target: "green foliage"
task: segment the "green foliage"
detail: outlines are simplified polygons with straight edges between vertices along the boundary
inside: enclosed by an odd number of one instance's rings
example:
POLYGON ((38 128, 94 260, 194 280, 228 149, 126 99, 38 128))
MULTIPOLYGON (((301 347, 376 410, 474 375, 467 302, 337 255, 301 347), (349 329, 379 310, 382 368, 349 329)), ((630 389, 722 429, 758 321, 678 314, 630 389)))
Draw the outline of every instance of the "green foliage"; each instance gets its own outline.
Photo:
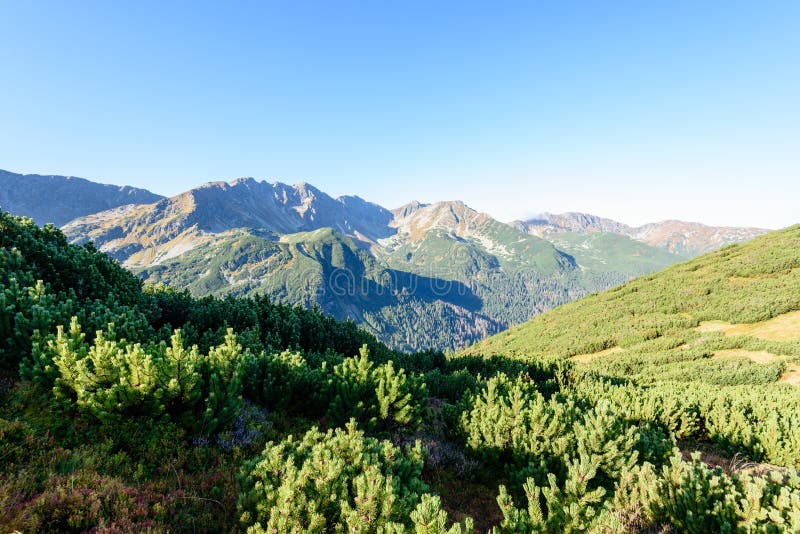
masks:
POLYGON ((2 256, 0 263, 6 273, 0 278, 4 283, 16 277, 14 271, 24 271, 31 280, 45 280, 54 293, 72 291, 79 301, 113 300, 125 305, 139 304, 141 296, 139 280, 129 272, 123 269, 113 260, 104 254, 99 253, 92 245, 80 246, 69 246, 63 233, 52 225, 37 227, 32 220, 24 217, 15 217, 0 211, 0 248, 2 256))
POLYGON ((341 364, 335 366, 329 381, 331 400, 327 415, 330 422, 339 425, 353 418, 372 432, 389 432, 401 429, 414 429, 418 427, 427 407, 427 393, 425 385, 418 377, 406 374, 403 369, 395 369, 392 361, 377 366, 369 359, 368 348, 363 346, 359 356, 345 359, 341 364))
POLYGON ((104 422, 118 421, 121 417, 140 414, 157 415, 160 407, 154 394, 157 385, 156 368, 151 355, 145 352, 139 344, 128 344, 123 340, 116 342, 112 322, 105 333, 98 332, 92 346, 77 345, 76 340, 81 339, 79 325, 74 320, 68 340, 63 333, 63 329, 59 329, 54 349, 53 363, 59 371, 54 388, 57 397, 73 399, 78 408, 93 414, 104 422))
POLYGON ((685 532, 697 533, 714 532, 795 532, 800 528, 800 480, 795 471, 783 472, 773 471, 757 477, 745 472, 726 474, 721 468, 709 468, 700 459, 699 453, 692 456, 691 462, 684 462, 676 452, 671 461, 659 471, 648 464, 633 469, 618 488, 613 508, 630 517, 635 514, 640 525, 668 523, 685 532))
POLYGON ((242 524, 252 532, 342 531, 367 533, 378 532, 394 523, 407 523, 409 513, 414 510, 426 486, 419 478, 423 469, 422 452, 419 446, 402 451, 389 442, 367 437, 357 429, 354 420, 343 429, 331 430, 324 434, 313 428, 299 442, 290 436, 280 443, 269 443, 260 457, 244 466, 243 492, 239 501, 242 524))
POLYGON ((255 355, 251 354, 245 361, 244 380, 244 390, 245 396, 271 409, 288 410, 312 415, 320 412, 322 404, 326 399, 327 379, 324 370, 313 369, 299 352, 284 351, 280 353, 255 355))
POLYGON ((610 402, 601 400, 592 408, 580 408, 572 398, 556 395, 547 400, 536 390, 534 385, 523 378, 512 380, 502 374, 487 381, 486 387, 471 402, 471 408, 462 414, 461 429, 467 437, 467 444, 476 454, 497 465, 514 465, 516 470, 523 469, 533 461, 544 462, 551 472, 562 473, 567 470, 569 457, 585 459, 595 468, 598 480, 609 487, 622 473, 636 463, 638 453, 633 449, 639 439, 637 429, 627 423, 613 410, 610 402))
POLYGON ((467 518, 463 525, 457 524, 447 527, 448 522, 447 513, 441 509, 441 499, 437 496, 427 494, 423 494, 415 510, 410 513, 410 519, 413 523, 413 533, 418 534, 472 534, 474 530, 473 522, 471 518, 467 518))
POLYGON ((205 350, 222 342, 227 328, 232 328, 238 333, 243 334, 249 330, 255 339, 247 348, 258 355, 263 349, 269 352, 287 349, 301 349, 308 352, 323 353, 330 351, 340 354, 355 354, 365 343, 375 358, 385 360, 391 356, 391 352, 371 335, 361 330, 351 321, 340 322, 322 313, 318 308, 308 309, 276 303, 265 297, 237 298, 230 296, 223 298, 206 297, 201 299, 193 298, 188 291, 179 291, 163 285, 145 287, 148 309, 152 309, 155 317, 151 324, 157 330, 165 327, 169 329, 180 328, 184 333, 185 340, 205 350))
POLYGON ((217 431, 239 414, 242 398, 244 362, 249 356, 236 341, 233 331, 229 330, 224 343, 210 349, 207 355, 200 355, 197 347, 185 348, 180 331, 174 331, 169 347, 164 343, 146 346, 116 339, 114 323, 109 323, 105 331, 98 331, 92 344, 87 343, 77 318, 73 317, 68 334, 59 326, 56 335, 36 339, 27 374, 36 382, 46 387, 52 385, 56 397, 96 417, 104 423, 115 423, 125 418, 141 416, 157 418, 164 414, 171 416, 196 432, 206 434, 217 431))
POLYGON ((590 485, 596 474, 596 469, 585 456, 579 461, 571 461, 563 487, 559 487, 556 476, 552 473, 548 475, 549 486, 537 487, 533 479, 528 479, 524 486, 528 506, 526 510, 516 509, 504 486, 500 487, 498 502, 505 518, 500 527, 501 532, 584 532, 591 527, 603 502, 606 491, 602 486, 591 489, 590 485), (546 502, 547 510, 546 518, 541 507, 541 497, 546 502))
POLYGON ((665 382, 647 386, 628 384, 615 385, 606 380, 588 377, 575 389, 580 396, 593 403, 606 398, 625 419, 639 423, 656 424, 680 439, 690 438, 714 441, 730 453, 745 452, 755 459, 792 467, 800 467, 800 431, 797 414, 800 409, 800 395, 794 387, 786 385, 748 386, 722 388, 702 383, 665 382))
MULTIPOLYGON (((655 278, 587 299, 589 315, 575 305, 535 320, 536 339, 519 330, 508 354, 446 354, 434 351, 395 354, 350 322, 338 323, 318 311, 273 304, 267 298, 201 298, 165 287, 138 288, 125 271, 92 248, 68 245, 55 228, 38 229, 26 221, 3 216, 0 255, 0 510, 0 529, 10 530, 232 531, 236 526, 256 532, 329 531, 448 534, 472 532, 472 520, 450 526, 446 510, 461 519, 465 511, 496 532, 637 532, 666 527, 688 532, 775 532, 800 530, 800 394, 795 386, 773 382, 800 357, 800 343, 694 331, 700 318, 738 319, 771 316, 797 305, 783 293, 796 287, 795 249, 771 251, 764 243, 730 248, 665 273, 676 288, 655 278), (466 479, 498 497, 500 519, 497 508, 465 508, 441 480, 466 479), (712 451, 727 470, 706 466, 715 456, 684 461, 675 447, 690 442, 712 451), (716 353, 733 349, 768 352, 775 357, 764 364, 716 353), (624 347, 573 361, 564 356, 595 352, 624 347), (444 491, 430 496, 423 480, 444 491), (686 310, 684 300, 709 307, 686 310), (738 284, 735 303, 727 284, 738 284), (17 367, 22 381, 8 380, 17 367)), ((349 261, 347 249, 313 249, 339 263, 349 261)), ((795 243, 796 228, 773 236, 781 246, 795 243)))
POLYGON ((246 357, 237 341, 232 329, 228 329, 224 343, 210 350, 207 357, 202 360, 202 373, 204 378, 205 392, 203 416, 200 420, 201 424, 194 428, 204 433, 212 433, 227 424, 239 413, 242 399, 243 377, 243 361, 246 357))

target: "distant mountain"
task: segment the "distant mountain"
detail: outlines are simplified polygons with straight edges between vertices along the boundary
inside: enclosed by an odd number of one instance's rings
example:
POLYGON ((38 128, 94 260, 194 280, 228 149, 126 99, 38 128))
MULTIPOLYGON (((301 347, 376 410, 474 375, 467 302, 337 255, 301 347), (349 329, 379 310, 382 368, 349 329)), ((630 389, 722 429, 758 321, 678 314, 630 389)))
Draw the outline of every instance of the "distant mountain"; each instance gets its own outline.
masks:
POLYGON ((590 233, 612 233, 622 235, 627 235, 631 227, 613 220, 589 214, 573 212, 558 214, 545 213, 530 219, 512 222, 511 225, 524 232, 534 235, 543 236, 550 233, 572 232, 581 234, 590 233))
POLYGON ((158 201, 163 197, 146 190, 125 186, 104 185, 80 178, 50 175, 24 175, 0 170, 0 208, 16 215, 23 215, 31 218, 39 225, 50 223, 61 226, 73 219, 90 214, 128 204, 144 204, 158 201))
POLYGON ((630 237, 652 245, 661 247, 676 253, 694 256, 715 250, 729 244, 748 241, 755 237, 770 232, 766 229, 742 227, 714 227, 696 223, 672 220, 648 224, 634 229, 635 233, 630 237))
POLYGON ((768 229, 741 227, 717 227, 707 226, 699 223, 670 220, 633 227, 608 219, 589 214, 571 212, 560 214, 552 214, 546 213, 534 218, 522 221, 514 221, 511 225, 523 232, 547 238, 549 234, 569 232, 582 234, 599 233, 612 233, 628 237, 688 258, 720 248, 731 243, 743 242, 768 232, 768 229))
POLYGON ((649 245, 626 236, 613 233, 582 233, 565 232, 547 234, 547 238, 555 247, 571 256, 583 270, 596 276, 604 273, 609 276, 616 275, 621 283, 632 277, 650 273, 681 260, 681 257, 662 248, 649 245))

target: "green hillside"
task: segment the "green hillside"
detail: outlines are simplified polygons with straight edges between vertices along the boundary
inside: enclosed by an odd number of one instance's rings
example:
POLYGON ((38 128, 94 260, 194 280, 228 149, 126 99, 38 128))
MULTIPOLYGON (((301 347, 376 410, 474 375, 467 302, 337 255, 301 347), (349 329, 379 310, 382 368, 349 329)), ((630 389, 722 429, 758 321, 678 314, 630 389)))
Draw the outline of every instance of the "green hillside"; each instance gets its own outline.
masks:
POLYGON ((398 350, 415 350, 421 347, 454 347, 501 330, 506 323, 487 315, 480 297, 457 278, 437 278, 421 269, 419 274, 389 267, 358 246, 350 238, 329 227, 318 230, 275 236, 268 233, 249 230, 232 230, 204 243, 181 255, 135 271, 147 284, 164 284, 189 290, 193 295, 236 296, 264 295, 276 301, 308 308, 316 307, 339 320, 352 320, 398 350))
POLYGON ((631 275, 638 276, 651 273, 688 258, 680 256, 622 235, 609 233, 584 233, 561 232, 547 234, 545 238, 559 249, 569 254, 582 268, 591 273, 603 273, 623 277, 622 281, 627 281, 631 275))
MULTIPOLYGON (((535 334, 517 328, 517 344, 506 351, 498 337, 485 344, 498 353, 393 352, 351 321, 339 322, 319 311, 275 303, 264 297, 197 298, 163 285, 143 287, 137 278, 91 246, 70 245, 61 231, 0 213, 0 530, 11 532, 351 532, 366 534, 725 532, 797 532, 800 526, 800 390, 792 384, 797 353, 796 228, 714 254, 548 313, 530 324, 546 324, 535 334), (556 329, 553 316, 567 324, 556 329)), ((348 264, 360 252, 338 233, 324 230, 283 238, 279 250, 255 248, 243 235, 229 235, 230 243, 267 261, 274 254, 296 254, 333 268, 348 264)), ((407 330, 428 312, 408 301, 407 330)))
POLYGON ((618 347, 627 351, 610 356, 609 362, 637 354, 722 345, 728 348, 743 348, 767 345, 782 354, 795 354, 794 342, 786 339, 778 341, 747 336, 725 336, 718 332, 701 331, 700 324, 707 321, 723 321, 731 323, 755 323, 800 309, 800 227, 793 227, 757 238, 745 244, 728 246, 720 250, 668 268, 658 273, 636 279, 613 289, 567 304, 502 333, 478 343, 465 352, 469 354, 502 354, 532 358, 546 356, 572 357, 618 347))

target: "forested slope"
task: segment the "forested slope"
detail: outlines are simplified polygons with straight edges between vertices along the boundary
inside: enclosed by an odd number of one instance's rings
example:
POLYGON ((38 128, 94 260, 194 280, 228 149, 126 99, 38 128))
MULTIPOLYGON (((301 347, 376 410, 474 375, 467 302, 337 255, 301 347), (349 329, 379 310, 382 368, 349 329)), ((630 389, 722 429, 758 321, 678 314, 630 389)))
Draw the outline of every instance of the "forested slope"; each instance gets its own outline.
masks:
MULTIPOLYGON (((638 343, 658 343, 663 354, 625 362, 636 378, 614 366, 585 368, 610 354, 571 359, 567 334, 492 355, 393 352, 350 322, 337 322, 317 311, 272 304, 267 299, 195 298, 164 286, 141 288, 139 280, 92 247, 69 245, 59 230, 0 213, 0 529, 25 532, 350 532, 362 533, 565 532, 627 532, 667 530, 694 532, 775 532, 800 530, 800 397, 795 386, 771 383, 785 369, 769 364, 761 375, 710 366, 692 376, 680 375, 680 364, 669 380, 654 379, 652 363, 671 358, 676 336, 693 325, 650 334, 662 315, 642 304, 627 331, 622 318, 615 319, 621 331, 612 341, 631 350, 638 343), (709 468, 709 450, 724 460, 709 468), (696 447, 705 455, 687 456, 696 447)), ((774 261, 766 272, 791 275, 794 265, 782 248, 795 243, 796 228, 778 236, 789 241, 726 250, 710 259, 703 277, 713 279, 714 264, 741 253, 741 269, 727 276, 758 276, 744 267, 750 260, 774 261)), ((790 298, 771 295, 794 286, 778 283, 779 275, 762 277, 761 303, 733 309, 724 319, 763 318, 791 309, 790 298)), ((785 367, 794 362, 793 342, 757 339, 785 367)), ((720 350, 734 350, 738 337, 712 331, 720 350)), ((598 322, 599 335, 589 327, 575 331, 591 340, 609 335, 598 322)), ((643 295, 657 278, 633 283, 643 295)))

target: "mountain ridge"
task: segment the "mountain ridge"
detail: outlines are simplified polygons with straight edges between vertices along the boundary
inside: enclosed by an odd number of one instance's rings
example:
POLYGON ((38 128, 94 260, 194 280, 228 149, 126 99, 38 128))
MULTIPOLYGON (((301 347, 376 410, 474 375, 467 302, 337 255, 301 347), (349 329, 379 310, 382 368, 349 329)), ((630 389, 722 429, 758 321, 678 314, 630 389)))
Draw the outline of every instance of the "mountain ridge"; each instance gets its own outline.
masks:
POLYGON ((165 197, 140 188, 102 184, 78 177, 55 175, 20 174, 0 169, 0 207, 16 214, 30 217, 38 224, 52 223, 59 226, 79 217, 129 204, 145 204, 154 202, 165 197))
POLYGON ((690 257, 705 253, 730 243, 746 241, 770 231, 769 229, 745 227, 712 226, 701 223, 683 221, 672 219, 651 223, 635 227, 607 218, 580 212, 567 212, 559 214, 544 213, 531 219, 513 221, 509 224, 524 232, 543 237, 549 234, 562 232, 587 233, 612 233, 629 237, 638 241, 662 248, 674 253, 690 257))

